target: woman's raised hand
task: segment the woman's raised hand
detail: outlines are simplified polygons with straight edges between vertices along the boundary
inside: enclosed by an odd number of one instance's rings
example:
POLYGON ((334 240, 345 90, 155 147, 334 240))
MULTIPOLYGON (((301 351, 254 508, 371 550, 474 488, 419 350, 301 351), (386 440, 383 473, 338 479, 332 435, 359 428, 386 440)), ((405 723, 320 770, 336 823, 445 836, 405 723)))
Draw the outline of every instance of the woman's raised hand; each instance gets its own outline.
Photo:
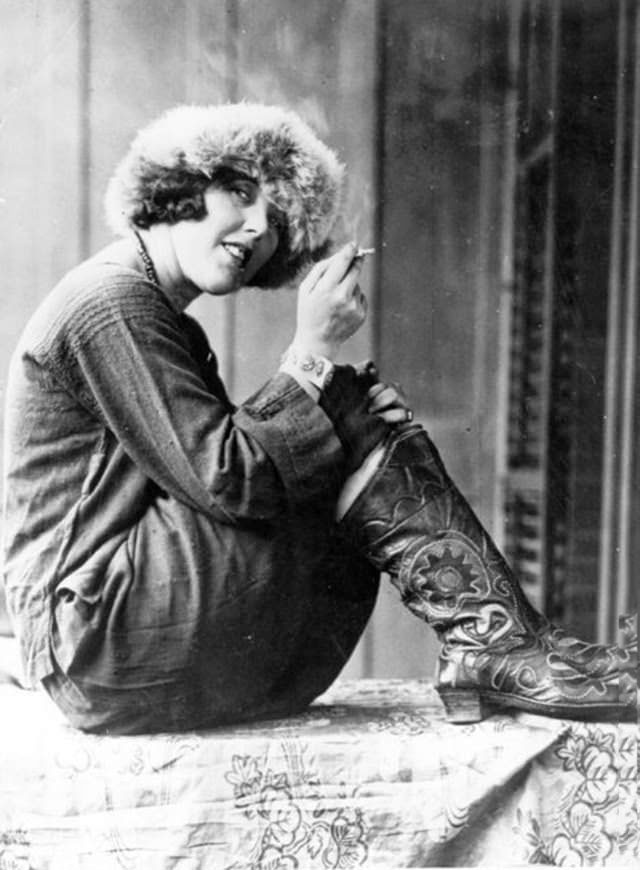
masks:
POLYGON ((362 267, 363 257, 356 257, 357 246, 350 242, 332 256, 317 263, 302 282, 298 292, 297 325, 294 344, 309 353, 334 359, 341 344, 354 334, 365 321, 367 310, 366 298, 358 286, 358 280, 362 267))

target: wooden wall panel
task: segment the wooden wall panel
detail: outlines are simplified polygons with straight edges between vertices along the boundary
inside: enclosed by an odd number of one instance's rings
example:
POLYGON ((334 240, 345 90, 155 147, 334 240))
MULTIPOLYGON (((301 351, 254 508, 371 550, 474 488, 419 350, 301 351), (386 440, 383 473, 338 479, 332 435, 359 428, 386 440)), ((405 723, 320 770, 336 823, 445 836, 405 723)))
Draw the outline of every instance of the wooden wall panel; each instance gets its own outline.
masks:
POLYGON ((35 305, 67 264, 78 256, 79 148, 79 2, 69 2, 59 11, 45 0, 10 0, 2 5, 3 50, 0 54, 0 77, 3 83, 0 112, 0 253, 3 281, 0 299, 0 349, 3 377, 18 334, 35 305))
MULTIPOLYGON (((381 98, 383 141, 380 199, 382 203, 377 324, 380 366, 386 378, 404 383, 419 420, 428 427, 455 479, 489 528, 495 516, 496 422, 498 403, 498 358, 501 291, 500 266, 501 210, 506 180, 502 161, 504 132, 506 22, 497 3, 451 3, 446 0, 402 0, 387 3, 381 45, 384 74, 381 98)), ((375 674, 413 676, 431 674, 434 636, 401 609, 394 594, 385 589, 373 621, 372 666, 375 674)))
POLYGON ((91 0, 89 11, 88 38, 88 103, 87 112, 90 134, 90 143, 87 182, 90 199, 90 231, 88 235, 90 251, 95 250, 110 239, 103 217, 103 198, 106 185, 116 163, 123 155, 132 137, 138 129, 165 109, 185 101, 187 76, 190 66, 187 60, 186 15, 187 0, 158 0, 152 3, 135 0, 113 0, 107 3, 91 0))
POLYGON ((616 49, 615 160, 613 164, 611 238, 607 317, 606 378, 603 426, 602 511, 600 533, 600 570, 598 594, 598 640, 609 640, 616 637, 618 617, 637 608, 638 587, 637 570, 639 551, 637 520, 640 502, 638 475, 640 436, 638 408, 640 404, 638 390, 640 311, 638 303, 638 283, 640 276, 640 10, 636 2, 622 0, 610 10, 610 22, 618 15, 616 49))
MULTIPOLYGON (((81 197, 79 162, 79 79, 81 10, 79 1, 72 0, 55 8, 51 0, 4 0, 0 14, 2 49, 0 56, 0 80, 3 86, 0 95, 0 263, 2 267, 2 288, 0 292, 0 442, 3 429, 4 387, 10 358, 20 333, 31 313, 59 275, 79 256, 79 206, 81 197)), ((0 589, 0 633, 9 630, 0 589)))
POLYGON ((454 468, 480 507, 491 509, 491 495, 475 486, 478 471, 494 454, 493 434, 480 428, 482 421, 489 426, 496 401, 496 372, 497 316, 500 303, 497 253, 500 193, 499 157, 502 149, 504 82, 499 87, 501 39, 498 17, 483 18, 482 10, 490 4, 452 4, 442 0, 405 0, 389 5, 386 41, 387 73, 385 125, 383 276, 379 313, 381 353, 384 369, 408 385, 418 414, 440 436, 454 468), (495 55, 491 50, 490 38, 495 40, 495 55))
POLYGON ((602 540, 600 535, 604 434, 608 419, 606 377, 607 288, 611 268, 617 269, 611 243, 611 225, 615 223, 614 168, 616 147, 623 147, 616 129, 616 0, 597 0, 590 4, 588 17, 576 4, 561 4, 557 160, 557 215, 554 230, 557 249, 555 288, 559 304, 564 303, 568 325, 575 336, 570 361, 570 405, 564 415, 571 420, 571 436, 567 528, 566 576, 554 595, 564 624, 581 637, 594 638, 598 607, 598 562, 602 540))

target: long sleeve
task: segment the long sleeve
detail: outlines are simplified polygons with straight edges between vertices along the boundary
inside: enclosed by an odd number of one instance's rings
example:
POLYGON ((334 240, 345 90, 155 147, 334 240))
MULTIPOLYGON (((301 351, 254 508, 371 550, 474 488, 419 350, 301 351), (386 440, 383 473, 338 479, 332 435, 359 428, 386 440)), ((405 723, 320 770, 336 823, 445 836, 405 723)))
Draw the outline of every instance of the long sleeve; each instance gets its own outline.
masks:
POLYGON ((235 413, 208 389, 177 316, 159 291, 143 280, 119 276, 82 288, 63 309, 36 350, 36 356, 56 374, 79 399, 112 432, 138 467, 163 490, 197 509, 230 522, 240 518, 264 519, 278 514, 286 503, 305 502, 319 495, 334 495, 343 479, 343 449, 328 416, 289 375, 278 373, 235 413))

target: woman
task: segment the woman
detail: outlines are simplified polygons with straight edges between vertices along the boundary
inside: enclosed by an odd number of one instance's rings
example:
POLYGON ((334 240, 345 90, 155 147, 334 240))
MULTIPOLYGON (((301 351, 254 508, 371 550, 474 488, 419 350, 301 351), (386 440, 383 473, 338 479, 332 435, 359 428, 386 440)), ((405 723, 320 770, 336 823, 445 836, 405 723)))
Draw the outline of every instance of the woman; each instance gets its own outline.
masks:
POLYGON ((296 115, 278 108, 244 105, 175 108, 140 133, 109 184, 107 215, 121 239, 66 275, 30 320, 13 359, 8 395, 5 537, 5 581, 29 684, 42 684, 73 724, 85 730, 124 733, 190 728, 300 710, 335 680, 372 612, 380 569, 388 571, 408 605, 442 634, 439 691, 453 721, 475 721, 493 704, 577 718, 621 717, 632 711, 628 672, 636 663, 629 651, 580 643, 559 633, 529 606, 499 554, 445 473, 433 447, 396 390, 378 381, 374 368, 334 365, 338 349, 364 322, 367 304, 357 285, 362 259, 353 243, 322 260, 338 212, 343 171, 335 156, 296 115), (279 370, 250 400, 236 409, 226 394, 205 336, 183 310, 198 294, 227 295, 245 286, 274 287, 292 281, 315 261, 299 286, 296 334, 279 370))

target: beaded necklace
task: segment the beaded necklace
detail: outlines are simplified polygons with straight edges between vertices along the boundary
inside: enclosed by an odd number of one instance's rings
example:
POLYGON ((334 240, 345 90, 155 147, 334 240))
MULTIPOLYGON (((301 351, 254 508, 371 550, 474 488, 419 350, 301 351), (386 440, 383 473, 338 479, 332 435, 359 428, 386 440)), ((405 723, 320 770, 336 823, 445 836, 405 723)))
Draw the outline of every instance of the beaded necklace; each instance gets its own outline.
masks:
POLYGON ((158 277, 153 262, 141 237, 138 232, 135 230, 133 231, 137 241, 137 251, 143 263, 146 276, 152 283, 159 285, 158 277))

